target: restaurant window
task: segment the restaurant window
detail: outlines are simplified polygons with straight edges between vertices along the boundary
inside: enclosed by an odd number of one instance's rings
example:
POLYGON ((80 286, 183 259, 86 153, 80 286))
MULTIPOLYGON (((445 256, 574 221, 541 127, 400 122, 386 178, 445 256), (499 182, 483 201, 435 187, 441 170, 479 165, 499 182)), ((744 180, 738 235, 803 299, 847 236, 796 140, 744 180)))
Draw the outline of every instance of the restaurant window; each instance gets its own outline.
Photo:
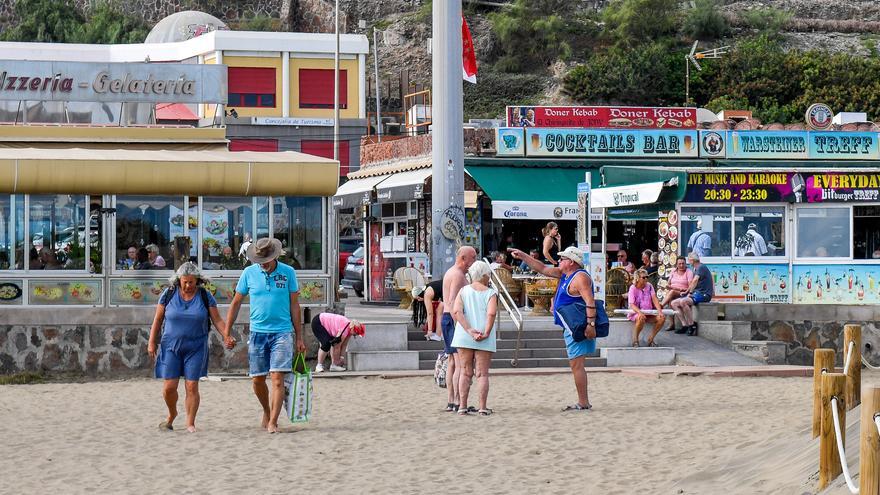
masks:
POLYGON ((850 208, 846 206, 823 206, 821 207, 802 207, 796 209, 797 249, 797 257, 802 258, 847 258, 851 256, 851 237, 850 208))
POLYGON ((202 204, 202 265, 205 270, 239 270, 245 267, 245 259, 242 247, 246 238, 252 238, 252 234, 255 230, 253 214, 255 198, 247 197, 236 198, 232 197, 220 198, 204 197, 202 204))
MULTIPOLYGON (((333 69, 299 69, 299 107, 305 109, 313 108, 330 109, 334 108, 334 98, 333 69)), ((347 109, 347 70, 339 70, 339 108, 347 109)))
POLYGON ((28 268, 34 270, 87 270, 86 245, 88 241, 89 232, 86 227, 89 223, 87 195, 60 195, 35 195, 30 197, 29 210, 29 232, 32 240, 28 257, 28 268))
POLYGON ((187 221, 184 212, 184 197, 143 196, 117 196, 116 201, 116 232, 115 267, 120 270, 171 270, 190 259, 192 242, 185 232, 187 221))
POLYGON ((732 256, 731 207, 709 207, 705 206, 693 207, 686 206, 681 208, 679 241, 681 245, 680 252, 684 255, 691 251, 692 246, 699 245, 705 249, 703 256, 724 257, 732 256))
POLYGON ((20 270, 24 268, 27 261, 24 255, 24 195, 0 195, 0 270, 20 270))
POLYGON ((238 107, 254 107, 258 108, 275 107, 276 81, 276 68, 238 67, 228 67, 228 106, 233 108, 238 107))
POLYGON ((880 260, 880 205, 871 205, 867 206, 853 206, 853 259, 871 259, 880 260))
POLYGON ((785 256, 785 206, 734 206, 734 235, 733 256, 738 257, 754 257, 785 256))
POLYGON ((323 213, 321 197, 273 197, 273 219, 274 237, 281 241, 285 252, 280 260, 296 269, 311 270, 322 270, 323 239, 322 234, 322 225, 323 213))

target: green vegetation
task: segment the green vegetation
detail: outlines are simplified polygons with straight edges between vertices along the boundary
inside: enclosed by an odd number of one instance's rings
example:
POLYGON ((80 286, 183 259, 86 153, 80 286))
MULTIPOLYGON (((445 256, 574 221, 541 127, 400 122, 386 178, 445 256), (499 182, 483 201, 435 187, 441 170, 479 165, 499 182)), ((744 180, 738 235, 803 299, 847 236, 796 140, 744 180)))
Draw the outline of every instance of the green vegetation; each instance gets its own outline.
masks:
POLYGON ((549 79, 547 76, 531 74, 511 74, 494 71, 489 67, 480 67, 478 77, 478 84, 464 83, 463 99, 465 112, 464 118, 466 122, 469 118, 495 118, 502 113, 507 104, 535 104, 544 91, 549 79))
POLYGON ((34 372, 23 372, 9 375, 0 375, 0 385, 16 385, 40 383, 44 382, 46 380, 46 376, 42 373, 34 372))
POLYGON ((281 21, 278 19, 263 15, 256 15, 256 16, 244 19, 238 22, 233 26, 229 26, 232 28, 239 31, 251 31, 274 32, 281 31, 281 21))
POLYGON ((781 39, 781 32, 792 19, 792 15, 790 12, 774 8, 764 8, 762 9, 747 10, 740 15, 741 20, 746 26, 759 31, 759 35, 772 39, 781 39))
POLYGON ((14 8, 18 23, 8 28, 0 34, 0 40, 7 41, 114 44, 143 42, 150 29, 142 19, 123 14, 117 3, 109 1, 95 2, 86 16, 79 11, 72 0, 16 0, 14 8))
POLYGON ((686 11, 683 26, 683 34, 690 38, 702 40, 715 40, 723 37, 729 33, 730 27, 728 21, 722 14, 719 9, 720 5, 718 0, 696 0, 694 7, 686 11))
POLYGON ((663 40, 673 35, 678 31, 681 21, 681 12, 679 8, 680 0, 616 0, 608 4, 602 14, 602 19, 605 23, 604 34, 611 39, 618 46, 625 46, 630 47, 663 40))

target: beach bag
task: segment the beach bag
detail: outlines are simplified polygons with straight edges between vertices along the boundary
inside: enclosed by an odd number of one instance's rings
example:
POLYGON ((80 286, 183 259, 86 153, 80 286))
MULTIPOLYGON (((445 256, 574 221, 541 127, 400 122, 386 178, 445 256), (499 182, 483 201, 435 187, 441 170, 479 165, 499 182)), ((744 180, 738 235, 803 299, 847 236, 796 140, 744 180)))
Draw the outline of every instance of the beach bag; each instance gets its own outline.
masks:
MULTIPOLYGON (((557 307, 556 312, 563 327, 571 333, 574 341, 579 342, 586 340, 585 331, 587 325, 586 308, 586 304, 582 301, 578 301, 558 308, 557 307)), ((607 313, 605 309, 604 301, 596 299, 596 320, 595 324, 596 338, 608 337, 610 324, 607 313)))
POLYGON ((443 352, 439 353, 439 354, 435 363, 434 372, 434 379, 436 384, 441 388, 447 388, 446 380, 446 376, 448 367, 448 360, 449 356, 443 352))
POLYGON ((291 422, 296 423, 306 422, 310 420, 312 411, 313 379, 311 370, 306 364, 304 353, 298 353, 295 358, 292 372, 286 375, 284 381, 284 407, 291 422))

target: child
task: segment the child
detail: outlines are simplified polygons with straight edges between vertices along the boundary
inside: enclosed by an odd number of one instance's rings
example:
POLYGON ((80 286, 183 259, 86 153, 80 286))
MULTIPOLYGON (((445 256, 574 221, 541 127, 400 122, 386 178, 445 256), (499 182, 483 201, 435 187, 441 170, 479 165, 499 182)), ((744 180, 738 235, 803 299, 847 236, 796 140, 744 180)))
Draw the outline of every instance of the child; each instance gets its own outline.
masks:
POLYGON ((325 312, 317 315, 312 319, 311 326, 314 334, 320 344, 315 372, 324 372, 323 364, 329 351, 331 358, 331 365, 329 369, 331 372, 346 371, 344 360, 347 344, 352 335, 363 337, 365 333, 365 328, 363 324, 355 320, 350 320, 344 316, 325 312))

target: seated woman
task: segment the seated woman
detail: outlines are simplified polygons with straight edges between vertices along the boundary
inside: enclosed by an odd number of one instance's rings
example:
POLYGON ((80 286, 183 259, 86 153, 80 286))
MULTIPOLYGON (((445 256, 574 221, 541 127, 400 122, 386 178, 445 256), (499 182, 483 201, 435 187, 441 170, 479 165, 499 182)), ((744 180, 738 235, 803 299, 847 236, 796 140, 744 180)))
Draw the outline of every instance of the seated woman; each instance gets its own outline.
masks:
POLYGON ((653 286, 648 281, 648 275, 646 270, 640 269, 636 271, 634 281, 628 293, 629 308, 632 312, 628 315, 628 319, 635 322, 633 332, 632 347, 639 347, 639 336, 646 322, 653 321, 654 325, 652 332, 647 341, 648 347, 657 347, 654 339, 662 327, 665 320, 660 302, 657 297, 653 286), (644 313, 645 310, 657 310, 657 315, 649 315, 644 313))
MULTIPOLYGON (((687 266, 685 256, 677 256, 675 269, 670 275, 666 293, 661 303, 661 307, 666 307, 674 300, 680 297, 687 292, 689 286, 694 276, 693 272, 687 266)), ((671 327, 666 330, 673 330, 675 326, 675 320, 673 316, 671 327)))
POLYGON ((490 265, 490 269, 494 271, 495 269, 499 268, 503 268, 509 271, 513 272, 513 267, 506 263, 506 255, 504 252, 496 251, 490 254, 493 261, 490 265))

